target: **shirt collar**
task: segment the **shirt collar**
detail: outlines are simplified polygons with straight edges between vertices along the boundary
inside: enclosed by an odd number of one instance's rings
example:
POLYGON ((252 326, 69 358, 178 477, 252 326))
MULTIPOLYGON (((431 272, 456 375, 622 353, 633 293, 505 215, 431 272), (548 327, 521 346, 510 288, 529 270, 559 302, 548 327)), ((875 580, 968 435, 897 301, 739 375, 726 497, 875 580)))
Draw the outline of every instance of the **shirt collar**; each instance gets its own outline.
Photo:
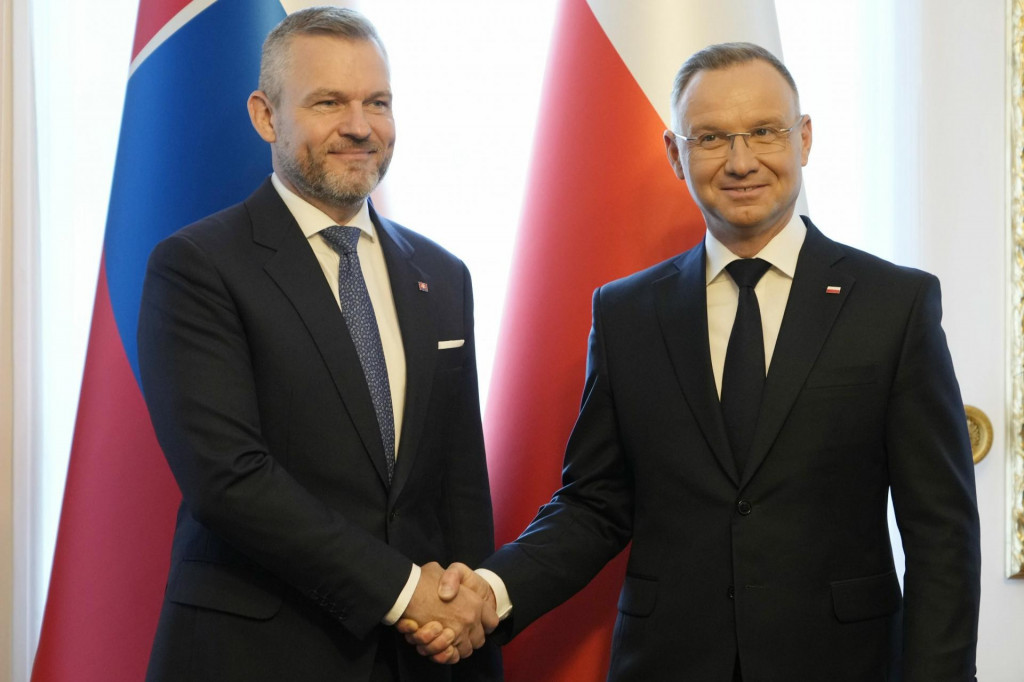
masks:
MULTIPOLYGON (((790 220, 782 230, 769 241, 756 257, 767 261, 777 270, 792 280, 795 273, 799 253, 806 235, 806 227, 798 214, 794 213, 790 220)), ((720 275, 727 265, 740 258, 733 253, 707 230, 705 236, 705 244, 707 257, 706 266, 706 284, 710 284, 720 275)))
MULTIPOLYGON (((337 224, 329 216, 286 187, 275 172, 271 177, 272 183, 307 239, 326 228, 337 224)), ((368 235, 373 241, 376 237, 375 230, 369 211, 368 202, 364 199, 359 210, 346 224, 358 228, 368 235)))

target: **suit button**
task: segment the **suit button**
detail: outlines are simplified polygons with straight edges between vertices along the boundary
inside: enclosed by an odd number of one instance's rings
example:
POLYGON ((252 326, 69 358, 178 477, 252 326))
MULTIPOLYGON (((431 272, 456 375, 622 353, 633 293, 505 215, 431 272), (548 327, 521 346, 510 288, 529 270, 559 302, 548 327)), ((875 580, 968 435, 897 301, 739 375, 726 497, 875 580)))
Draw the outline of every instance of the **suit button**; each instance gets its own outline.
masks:
POLYGON ((397 520, 399 516, 398 510, 394 510, 390 513, 389 518, 389 522, 393 522, 397 520))
POLYGON ((734 599, 735 597, 735 590, 733 585, 729 585, 727 591, 727 595, 729 599, 734 599))
POLYGON ((737 504, 737 510, 739 514, 744 516, 749 515, 752 511, 752 505, 749 501, 740 499, 737 504))

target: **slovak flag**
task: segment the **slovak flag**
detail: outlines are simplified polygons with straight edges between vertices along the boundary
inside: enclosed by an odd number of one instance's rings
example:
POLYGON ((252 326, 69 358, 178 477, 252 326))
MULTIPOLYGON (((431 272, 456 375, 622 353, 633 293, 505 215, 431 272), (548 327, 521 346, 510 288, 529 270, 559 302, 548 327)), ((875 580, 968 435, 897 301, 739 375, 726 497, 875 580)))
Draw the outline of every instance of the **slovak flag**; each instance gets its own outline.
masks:
MULTIPOLYGON (((714 42, 753 41, 781 56, 775 10, 772 0, 642 0, 562 0, 549 58, 530 177, 510 274, 509 286, 486 412, 486 436, 498 544, 514 540, 559 486, 564 448, 579 408, 584 380, 592 294, 595 287, 673 256, 702 239, 705 225, 683 182, 676 178, 667 161, 662 132, 670 126, 669 99, 675 72, 690 54, 714 42)), ((626 563, 621 556, 572 599, 534 623, 503 649, 508 682, 581 682, 605 680, 618 595, 626 563)))
POLYGON ((180 496, 153 433, 138 381, 136 326, 146 261, 153 245, 181 227, 246 197, 271 171, 269 148, 251 128, 246 108, 247 96, 256 86, 262 40, 286 14, 277 0, 141 0, 123 115, 90 336, 52 572, 40 641, 32 674, 32 682, 136 682, 144 677, 167 574, 175 515, 180 496))

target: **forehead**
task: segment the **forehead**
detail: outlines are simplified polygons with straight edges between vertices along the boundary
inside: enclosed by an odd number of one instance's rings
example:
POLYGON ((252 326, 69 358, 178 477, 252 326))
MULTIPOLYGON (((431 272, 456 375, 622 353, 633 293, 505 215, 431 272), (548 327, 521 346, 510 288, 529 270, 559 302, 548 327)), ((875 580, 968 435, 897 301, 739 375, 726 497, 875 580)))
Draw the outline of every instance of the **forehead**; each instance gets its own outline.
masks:
POLYGON ((683 92, 677 105, 680 122, 691 128, 701 126, 729 127, 757 125, 763 123, 787 124, 799 114, 796 95, 785 79, 772 65, 760 60, 755 60, 720 69, 706 70, 696 73, 683 92))
POLYGON ((327 89, 343 91, 379 91, 389 89, 390 75, 387 61, 379 46, 371 39, 351 39, 333 36, 299 34, 289 39, 283 82, 283 90, 298 93, 311 89, 327 89))

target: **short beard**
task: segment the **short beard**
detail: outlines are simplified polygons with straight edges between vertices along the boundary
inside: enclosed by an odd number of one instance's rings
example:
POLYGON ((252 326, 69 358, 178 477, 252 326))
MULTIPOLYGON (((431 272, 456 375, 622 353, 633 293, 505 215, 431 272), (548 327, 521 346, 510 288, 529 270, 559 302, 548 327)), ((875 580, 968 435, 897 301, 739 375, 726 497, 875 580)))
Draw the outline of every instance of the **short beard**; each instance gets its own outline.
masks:
POLYGON ((385 157, 377 169, 376 174, 349 180, 342 176, 329 174, 323 158, 316 158, 311 154, 300 160, 286 150, 281 159, 282 174, 299 190, 300 194, 331 206, 351 206, 365 200, 385 176, 390 163, 390 157, 385 157))

